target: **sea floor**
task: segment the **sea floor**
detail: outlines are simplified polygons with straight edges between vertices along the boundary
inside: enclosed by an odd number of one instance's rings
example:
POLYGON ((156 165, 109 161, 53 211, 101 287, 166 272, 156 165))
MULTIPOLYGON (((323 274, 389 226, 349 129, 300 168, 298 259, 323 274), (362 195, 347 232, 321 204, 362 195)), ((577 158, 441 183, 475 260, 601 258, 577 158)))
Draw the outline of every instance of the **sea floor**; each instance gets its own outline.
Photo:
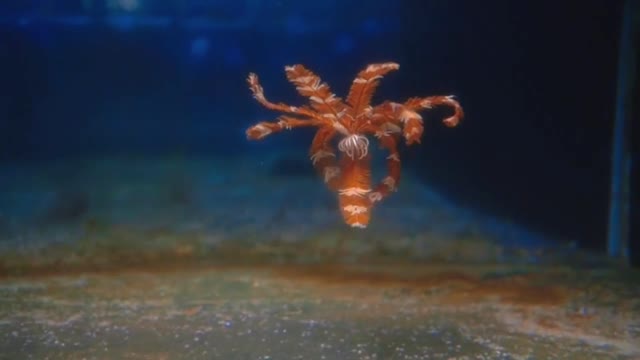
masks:
POLYGON ((110 159, 7 168, 0 170, 0 327, 0 359, 640 359, 640 274, 598 256, 556 243, 504 221, 469 211, 453 204, 406 176, 399 192, 374 214, 371 228, 361 232, 343 228, 331 197, 313 176, 289 173, 298 161, 265 163, 177 158, 153 161, 110 159))

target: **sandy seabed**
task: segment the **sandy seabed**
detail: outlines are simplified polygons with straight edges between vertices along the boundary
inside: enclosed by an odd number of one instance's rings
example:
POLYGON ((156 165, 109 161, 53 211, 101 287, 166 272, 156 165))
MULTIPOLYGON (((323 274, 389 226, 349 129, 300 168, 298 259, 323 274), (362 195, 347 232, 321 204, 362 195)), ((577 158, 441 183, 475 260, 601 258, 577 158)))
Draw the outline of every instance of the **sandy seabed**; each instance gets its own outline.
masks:
POLYGON ((343 227, 333 197, 315 176, 286 174, 293 160, 188 159, 179 157, 168 159, 100 159, 69 161, 3 169, 0 186, 0 358, 13 359, 560 359, 640 359, 640 274, 594 255, 583 253, 495 218, 461 208, 405 175, 399 192, 374 211, 371 228, 361 232, 343 227))

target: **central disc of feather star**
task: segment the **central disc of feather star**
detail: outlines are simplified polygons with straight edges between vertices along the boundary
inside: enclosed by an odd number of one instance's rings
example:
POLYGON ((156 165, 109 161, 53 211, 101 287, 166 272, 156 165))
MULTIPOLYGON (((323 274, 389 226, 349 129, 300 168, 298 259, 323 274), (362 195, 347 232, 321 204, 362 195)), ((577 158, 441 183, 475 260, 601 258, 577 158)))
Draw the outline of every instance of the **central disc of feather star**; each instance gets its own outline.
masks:
POLYGON ((376 105, 371 104, 372 97, 382 77, 392 71, 400 69, 398 64, 390 62, 369 65, 358 73, 351 86, 345 102, 338 98, 320 78, 302 65, 285 66, 286 78, 296 86, 297 91, 309 100, 309 104, 297 107, 268 101, 255 73, 249 74, 247 81, 255 99, 266 108, 282 113, 275 121, 257 123, 246 130, 247 139, 257 140, 277 132, 305 126, 317 128, 310 149, 310 159, 326 185, 337 193, 341 214, 346 224, 358 228, 365 228, 370 223, 372 207, 396 190, 400 179, 400 159, 398 147, 403 138, 406 145, 419 143, 424 130, 420 111, 431 109, 436 106, 452 107, 453 113, 442 121, 447 127, 455 127, 463 117, 463 110, 453 96, 414 97, 402 102, 384 101, 376 105), (386 159, 387 174, 378 185, 372 187, 369 150, 370 138, 375 139, 389 154, 386 159), (337 154, 331 143, 335 138, 339 138, 337 154))

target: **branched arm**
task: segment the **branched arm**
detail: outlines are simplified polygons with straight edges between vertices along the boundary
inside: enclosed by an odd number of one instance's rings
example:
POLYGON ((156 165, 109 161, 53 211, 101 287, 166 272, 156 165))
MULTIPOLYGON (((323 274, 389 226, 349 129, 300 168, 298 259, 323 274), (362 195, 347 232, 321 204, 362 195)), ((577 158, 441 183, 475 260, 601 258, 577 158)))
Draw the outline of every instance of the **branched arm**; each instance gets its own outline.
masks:
POLYGON ((335 121, 339 118, 341 113, 346 107, 340 98, 336 97, 331 91, 328 85, 320 79, 321 78, 303 66, 297 63, 297 65, 287 66, 285 68, 287 79, 296 86, 297 91, 303 96, 309 98, 312 108, 324 117, 330 120, 335 121))
POLYGON ((299 119, 284 115, 279 117, 277 122, 261 122, 248 128, 246 132, 247 138, 253 140, 261 139, 270 134, 294 128, 308 126, 320 126, 324 124, 322 122, 314 119, 299 119))
POLYGON ((378 139, 382 148, 388 150, 389 154, 386 159, 387 175, 375 189, 369 195, 370 201, 373 203, 380 201, 386 197, 392 192, 396 191, 400 179, 401 165, 399 153, 397 148, 399 137, 398 135, 390 134, 382 134, 378 133, 376 136, 378 139))
POLYGON ((424 131, 423 121, 418 111, 425 109, 431 109, 436 106, 449 106, 453 108, 454 114, 444 119, 443 122, 447 127, 453 127, 457 125, 464 116, 462 108, 458 102, 451 96, 434 96, 423 98, 411 98, 403 104, 391 102, 386 102, 375 107, 372 112, 372 123, 377 126, 382 127, 400 127, 407 144, 411 145, 415 143, 420 143, 420 139, 424 131))
POLYGON ((331 190, 337 190, 341 172, 337 163, 335 151, 331 146, 330 143, 336 132, 335 128, 327 127, 321 127, 316 133, 313 139, 310 149, 310 158, 314 167, 331 190))
POLYGON ((407 109, 414 111, 419 111, 423 109, 431 109, 437 106, 447 106, 453 108, 454 112, 452 116, 445 118, 442 123, 449 127, 455 127, 464 116, 463 110, 458 101, 452 96, 429 96, 431 97, 417 98, 412 98, 405 102, 404 105, 407 109))
POLYGON ((383 76, 392 71, 399 69, 399 65, 395 63, 381 63, 377 64, 372 64, 368 66, 363 70, 359 72, 352 84, 347 98, 347 102, 351 107, 353 116, 360 116, 366 114, 365 109, 370 106, 371 99, 379 83, 379 81, 383 76))
POLYGON ((253 97, 262 105, 268 109, 285 113, 294 114, 303 116, 311 118, 320 118, 318 114, 312 110, 306 107, 300 107, 290 106, 286 104, 280 103, 273 103, 266 99, 263 88, 260 84, 258 76, 254 73, 250 73, 247 80, 249 87, 253 94, 253 97))
POLYGON ((403 104, 392 102, 386 102, 373 108, 372 124, 380 129, 393 129, 392 133, 402 133, 405 139, 407 145, 411 145, 415 143, 419 143, 423 132, 423 121, 421 116, 415 111, 407 107, 403 104))

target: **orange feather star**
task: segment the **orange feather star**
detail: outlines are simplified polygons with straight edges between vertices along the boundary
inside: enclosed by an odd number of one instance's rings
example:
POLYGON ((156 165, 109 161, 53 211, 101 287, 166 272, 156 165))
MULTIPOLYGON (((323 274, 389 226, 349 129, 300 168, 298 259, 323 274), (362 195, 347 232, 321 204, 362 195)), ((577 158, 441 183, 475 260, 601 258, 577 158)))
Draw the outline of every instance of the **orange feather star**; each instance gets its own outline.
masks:
POLYGON ((418 112, 438 106, 447 106, 453 108, 454 113, 443 121, 446 126, 455 127, 463 117, 463 111, 459 103, 451 96, 433 96, 421 98, 411 98, 403 103, 386 101, 376 106, 371 105, 372 97, 382 77, 392 71, 400 69, 397 63, 381 63, 370 65, 358 73, 351 86, 346 102, 334 95, 328 86, 315 74, 301 65, 285 66, 286 78, 296 86, 298 92, 309 99, 309 105, 298 107, 272 102, 266 99, 256 74, 249 74, 247 81, 255 99, 266 108, 283 113, 276 122, 261 122, 249 128, 246 132, 248 139, 256 140, 277 132, 305 126, 318 127, 311 145, 310 158, 314 166, 330 189, 338 193, 340 210, 345 222, 352 227, 364 228, 369 224, 372 206, 397 189, 401 172, 398 145, 403 136, 407 145, 419 143, 423 132, 423 121, 418 112), (378 186, 372 189, 369 151, 370 137, 375 138, 383 148, 389 152, 387 159, 387 175, 378 186), (332 139, 339 137, 337 155, 332 143, 332 139))

